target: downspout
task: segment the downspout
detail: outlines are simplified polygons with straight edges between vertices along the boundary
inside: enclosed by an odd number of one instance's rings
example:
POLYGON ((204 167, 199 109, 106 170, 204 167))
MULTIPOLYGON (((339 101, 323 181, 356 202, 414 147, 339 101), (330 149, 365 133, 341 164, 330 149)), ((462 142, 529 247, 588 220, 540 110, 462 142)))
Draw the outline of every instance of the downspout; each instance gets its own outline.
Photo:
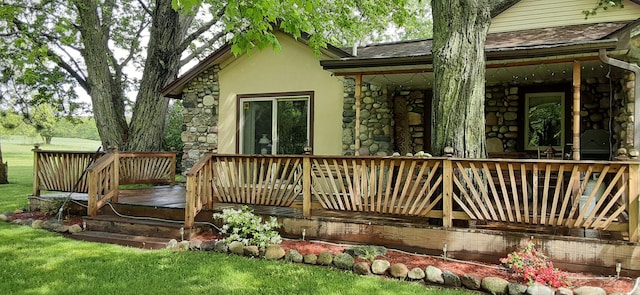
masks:
POLYGON ((640 148, 640 92, 640 66, 620 60, 607 56, 606 49, 599 49, 599 57, 602 62, 609 65, 633 72, 634 72, 635 76, 634 87, 634 130, 634 149, 640 148))

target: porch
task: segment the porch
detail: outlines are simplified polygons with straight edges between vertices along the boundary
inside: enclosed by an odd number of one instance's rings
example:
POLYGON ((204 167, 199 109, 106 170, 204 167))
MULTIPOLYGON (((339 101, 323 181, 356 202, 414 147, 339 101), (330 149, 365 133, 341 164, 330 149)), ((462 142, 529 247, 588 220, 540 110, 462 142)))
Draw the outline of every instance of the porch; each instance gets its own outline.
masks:
POLYGON ((201 222, 211 222, 211 212, 249 204, 259 215, 275 215, 283 225, 282 231, 284 236, 381 245, 440 255, 444 246, 451 257, 493 261, 511 251, 523 240, 533 237, 554 261, 577 268, 612 268, 619 261, 627 271, 640 271, 636 250, 638 235, 638 161, 588 161, 529 159, 474 159, 401 157, 218 155, 209 153, 187 173, 186 186, 172 184, 175 153, 120 153, 113 150, 106 153, 62 152, 35 150, 34 196, 45 197, 39 191, 78 192, 70 195, 87 205, 87 216, 105 215, 107 203, 130 215, 177 220, 189 229, 201 222), (124 183, 164 184, 146 188, 124 189, 119 186, 124 183), (71 184, 80 179, 76 188, 71 184), (88 165, 87 174, 81 173, 88 165))

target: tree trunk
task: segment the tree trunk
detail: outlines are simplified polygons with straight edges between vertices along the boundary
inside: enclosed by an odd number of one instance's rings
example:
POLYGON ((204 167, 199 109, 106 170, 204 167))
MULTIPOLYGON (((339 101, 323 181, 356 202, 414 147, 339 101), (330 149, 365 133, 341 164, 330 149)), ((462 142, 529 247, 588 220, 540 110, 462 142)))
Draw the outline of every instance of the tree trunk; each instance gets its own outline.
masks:
POLYGON ((113 77, 109 63, 108 41, 109 35, 108 24, 101 24, 97 0, 88 0, 86 1, 74 1, 80 21, 79 29, 83 40, 84 49, 82 53, 87 69, 87 81, 89 85, 89 93, 91 97, 98 132, 105 148, 115 145, 121 147, 128 137, 128 127, 125 119, 122 83, 113 77))
POLYGON ((434 33, 433 50, 435 79, 434 84, 434 93, 433 124, 432 135, 433 141, 432 151, 437 155, 441 155, 445 147, 449 146, 454 148, 454 155, 458 157, 473 158, 486 158, 485 118, 484 113, 485 73, 485 57, 484 50, 486 37, 491 17, 491 8, 487 0, 452 1, 442 0, 432 0, 434 33))
POLYGON ((399 152, 403 156, 412 151, 411 136, 409 126, 408 114, 407 97, 405 96, 395 96, 393 102, 393 109, 395 125, 394 132, 395 150, 399 152))
POLYGON ((1 145, 0 146, 0 184, 8 184, 8 164, 3 161, 1 145))
POLYGON ((171 6, 171 0, 158 0, 153 11, 153 23, 150 29, 150 39, 148 45, 147 56, 142 79, 132 117, 130 128, 130 135, 127 150, 136 151, 159 151, 162 145, 166 115, 168 111, 168 99, 159 95, 162 88, 176 76, 178 72, 181 53, 179 46, 184 37, 184 30, 181 30, 179 15, 171 6))

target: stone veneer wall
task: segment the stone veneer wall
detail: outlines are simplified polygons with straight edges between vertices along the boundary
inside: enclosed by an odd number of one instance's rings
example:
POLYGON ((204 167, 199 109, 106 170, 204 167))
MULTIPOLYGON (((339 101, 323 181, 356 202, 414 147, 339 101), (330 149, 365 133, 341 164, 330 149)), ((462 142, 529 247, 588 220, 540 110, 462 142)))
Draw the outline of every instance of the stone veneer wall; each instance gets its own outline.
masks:
POLYGON ((519 97, 519 88, 507 86, 491 86, 485 88, 485 122, 486 126, 487 152, 515 152, 517 149, 517 140, 519 136, 518 123, 518 111, 520 106, 519 97))
MULTIPOLYGON (((362 89, 360 135, 360 155, 391 155, 393 146, 392 138, 393 118, 391 102, 387 96, 387 91, 377 86, 362 82, 362 89)), ((343 155, 355 155, 355 82, 353 78, 345 78, 344 83, 343 121, 342 152, 343 155)))
POLYGON ((616 102, 613 114, 614 121, 613 130, 615 139, 619 140, 620 144, 616 147, 623 148, 628 152, 634 150, 633 155, 637 156, 637 152, 640 147, 634 147, 634 136, 635 132, 634 127, 634 120, 635 102, 636 95, 634 91, 635 83, 635 74, 631 72, 627 72, 621 80, 621 89, 615 96, 615 102, 616 102))
POLYGON ((181 137, 184 143, 184 152, 182 160, 182 165, 183 171, 186 171, 201 159, 204 154, 210 151, 217 152, 218 144, 218 116, 219 90, 220 90, 218 77, 219 67, 214 66, 194 78, 183 90, 183 112, 184 120, 183 131, 181 137))

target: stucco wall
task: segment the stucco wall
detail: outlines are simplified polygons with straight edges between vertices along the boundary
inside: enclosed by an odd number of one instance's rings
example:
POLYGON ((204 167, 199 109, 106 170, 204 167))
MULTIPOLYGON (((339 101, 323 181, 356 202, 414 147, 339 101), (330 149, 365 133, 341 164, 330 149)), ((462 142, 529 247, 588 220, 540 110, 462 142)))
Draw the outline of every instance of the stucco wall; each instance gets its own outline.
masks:
POLYGON ((340 109, 342 105, 343 95, 342 82, 319 66, 319 61, 322 57, 315 56, 310 48, 283 34, 276 34, 283 48, 278 53, 270 48, 243 55, 226 64, 222 64, 219 74, 220 90, 220 99, 218 129, 218 152, 226 154, 236 153, 237 111, 237 94, 247 94, 310 91, 314 91, 314 134, 313 153, 319 155, 341 155, 342 143, 342 119, 340 109))

